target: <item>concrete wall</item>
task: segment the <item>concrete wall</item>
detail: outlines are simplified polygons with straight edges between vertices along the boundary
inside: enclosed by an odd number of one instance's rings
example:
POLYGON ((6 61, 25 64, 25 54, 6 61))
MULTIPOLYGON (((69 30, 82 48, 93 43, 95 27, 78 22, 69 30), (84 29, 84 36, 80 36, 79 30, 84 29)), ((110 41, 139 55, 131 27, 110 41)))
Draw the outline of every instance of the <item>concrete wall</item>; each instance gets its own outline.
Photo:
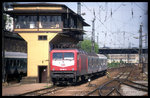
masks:
POLYGON ((50 58, 49 57, 49 47, 50 49, 49 42, 58 34, 56 33, 19 33, 19 34, 27 43, 27 55, 28 53, 27 59, 28 57, 27 62, 27 77, 37 77, 38 75, 38 66, 47 66, 48 70, 47 73, 49 77, 49 68, 50 70, 49 62, 50 58), (47 35, 47 40, 38 40, 38 36, 41 35, 47 35))

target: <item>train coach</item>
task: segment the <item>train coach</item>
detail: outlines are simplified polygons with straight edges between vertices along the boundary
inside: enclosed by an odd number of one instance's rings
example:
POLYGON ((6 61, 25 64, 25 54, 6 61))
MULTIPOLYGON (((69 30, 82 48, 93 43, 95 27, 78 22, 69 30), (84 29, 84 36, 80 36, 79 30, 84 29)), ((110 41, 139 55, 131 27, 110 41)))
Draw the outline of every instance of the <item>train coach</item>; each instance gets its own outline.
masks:
POLYGON ((8 81, 13 78, 16 78, 26 76, 27 72, 27 53, 17 52, 9 52, 5 51, 5 59, 4 57, 5 61, 5 72, 6 70, 5 76, 6 76, 8 81))
POLYGON ((101 73, 105 74, 107 70, 107 57, 103 55, 97 54, 88 53, 82 50, 76 49, 55 49, 50 52, 50 71, 51 79, 54 84, 59 83, 65 82, 66 83, 75 83, 80 80, 84 80, 87 79, 93 75, 101 73))

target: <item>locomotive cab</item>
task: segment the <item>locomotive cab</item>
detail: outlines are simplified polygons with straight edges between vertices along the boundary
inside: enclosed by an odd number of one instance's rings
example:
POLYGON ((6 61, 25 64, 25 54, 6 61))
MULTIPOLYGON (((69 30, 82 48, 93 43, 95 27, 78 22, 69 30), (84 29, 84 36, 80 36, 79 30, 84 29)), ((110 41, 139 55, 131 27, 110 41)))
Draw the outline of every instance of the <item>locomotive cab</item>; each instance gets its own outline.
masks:
POLYGON ((107 70, 107 57, 103 56, 105 55, 96 54, 92 54, 82 51, 84 50, 74 49, 55 49, 50 52, 50 71, 51 79, 54 84, 58 82, 59 83, 69 83, 73 84, 81 80, 82 81, 83 79, 83 81, 96 74, 101 74, 101 72, 105 74, 105 73, 107 70))
POLYGON ((68 81, 68 79, 71 83, 75 78, 77 68, 76 67, 77 54, 77 50, 59 50, 55 49, 51 51, 50 54, 51 59, 50 66, 51 78, 53 82, 53 83, 60 82, 68 81))

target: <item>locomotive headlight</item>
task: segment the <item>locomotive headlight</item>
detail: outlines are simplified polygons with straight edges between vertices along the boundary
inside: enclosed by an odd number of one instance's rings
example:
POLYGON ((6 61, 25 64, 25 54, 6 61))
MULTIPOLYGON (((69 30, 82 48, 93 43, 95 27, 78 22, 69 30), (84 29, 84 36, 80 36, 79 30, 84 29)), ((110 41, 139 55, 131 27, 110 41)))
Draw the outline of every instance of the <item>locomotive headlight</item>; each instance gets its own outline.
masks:
POLYGON ((51 69, 54 71, 55 71, 55 68, 51 69))

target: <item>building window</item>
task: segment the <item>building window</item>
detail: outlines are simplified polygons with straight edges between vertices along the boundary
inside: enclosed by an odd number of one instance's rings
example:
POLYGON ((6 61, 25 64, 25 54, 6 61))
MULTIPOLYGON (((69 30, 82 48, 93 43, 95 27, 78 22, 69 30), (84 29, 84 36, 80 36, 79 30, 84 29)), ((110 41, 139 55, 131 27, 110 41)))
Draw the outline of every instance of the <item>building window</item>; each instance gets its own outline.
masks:
POLYGON ((38 40, 47 40, 47 36, 45 35, 40 35, 39 37, 38 35, 38 40))
POLYGON ((37 20, 37 16, 16 16, 14 21, 15 23, 15 24, 14 28, 17 29, 21 29, 30 28, 31 29, 38 28, 37 20))
POLYGON ((21 15, 23 16, 15 16, 14 21, 15 26, 13 27, 16 29, 26 29, 26 28, 30 29, 34 29, 40 27, 38 28, 45 29, 62 28, 62 21, 61 16, 52 15, 48 16, 35 16, 25 15, 27 16, 23 15, 25 16, 21 15))
POLYGON ((50 29, 57 28, 61 28, 61 16, 56 16, 53 15, 49 16, 39 16, 39 28, 50 29))

